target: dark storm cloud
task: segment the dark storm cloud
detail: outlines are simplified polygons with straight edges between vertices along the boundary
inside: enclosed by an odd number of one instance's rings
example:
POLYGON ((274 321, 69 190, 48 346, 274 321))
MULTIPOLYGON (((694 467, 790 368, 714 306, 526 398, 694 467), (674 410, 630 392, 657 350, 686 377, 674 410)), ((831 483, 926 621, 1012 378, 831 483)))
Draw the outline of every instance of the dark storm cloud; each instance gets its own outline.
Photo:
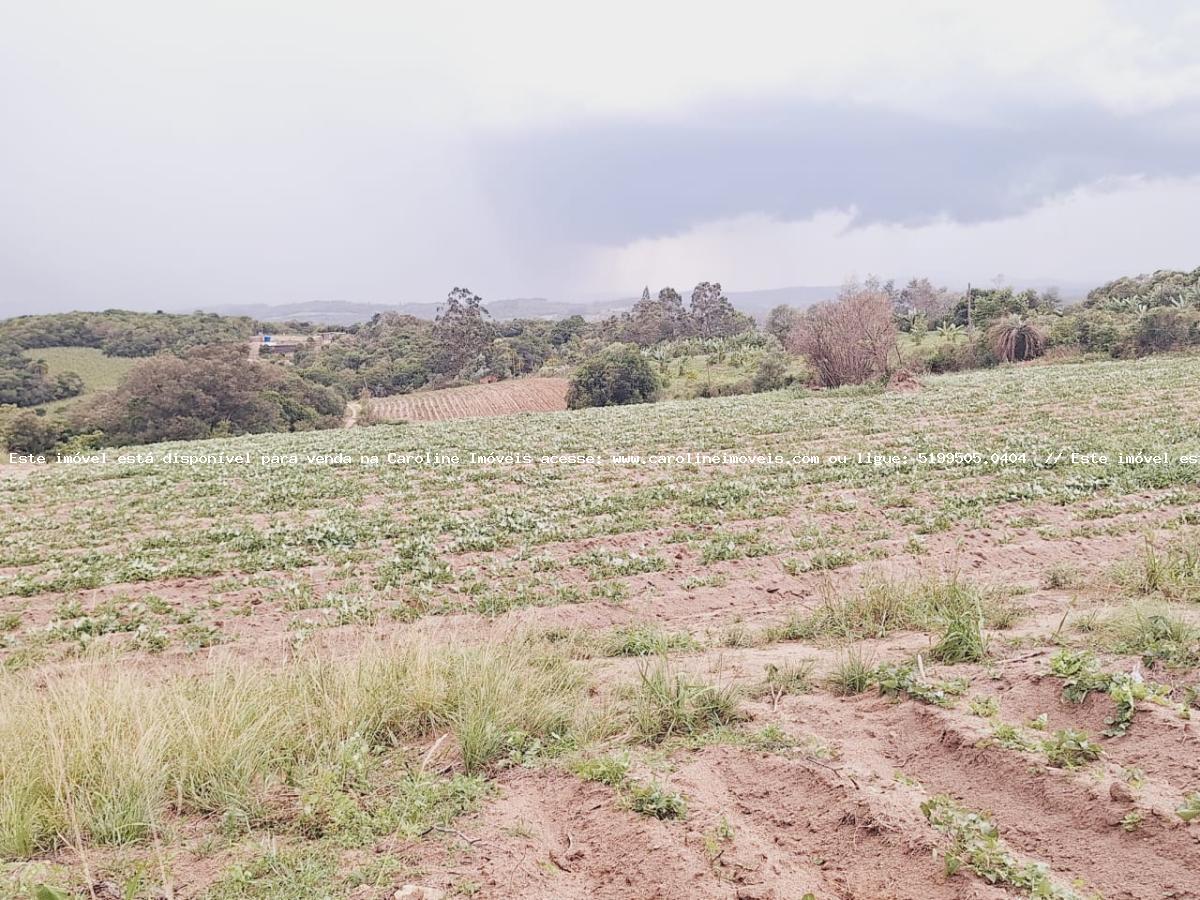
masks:
POLYGON ((981 222, 1024 212, 1053 195, 1114 176, 1179 176, 1200 173, 1200 110, 1192 109, 1123 116, 1098 110, 1010 111, 994 124, 949 124, 897 113, 859 107, 838 108, 793 102, 709 109, 684 121, 593 121, 479 146, 478 158, 494 201, 533 231, 587 241, 622 242, 681 231, 696 223, 753 212, 797 220, 822 209, 858 207, 860 224, 881 221, 914 224, 945 214, 961 222, 981 222))

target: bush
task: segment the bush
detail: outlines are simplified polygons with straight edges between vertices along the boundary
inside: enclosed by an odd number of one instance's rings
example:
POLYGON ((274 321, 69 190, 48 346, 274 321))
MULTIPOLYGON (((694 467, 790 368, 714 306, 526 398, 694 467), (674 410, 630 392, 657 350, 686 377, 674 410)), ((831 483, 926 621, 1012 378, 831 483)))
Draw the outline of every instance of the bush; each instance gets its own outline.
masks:
POLYGON ((898 360, 897 333, 890 296, 884 291, 870 286, 851 285, 844 288, 837 300, 812 307, 800 318, 789 337, 790 348, 805 357, 813 370, 817 383, 826 388, 849 384, 861 384, 886 378, 890 372, 890 362, 894 355, 898 360))
POLYGON ((567 406, 572 409, 641 403, 653 400, 659 388, 658 380, 649 362, 635 348, 621 347, 606 351, 584 363, 571 378, 567 396, 567 406))
POLYGON ((1133 327, 1128 347, 1133 352, 1125 355, 1141 355, 1182 349, 1194 343, 1200 343, 1200 318, 1194 314, 1177 308, 1163 307, 1150 310, 1138 318, 1133 327))
POLYGON ((5 424, 2 435, 5 447, 11 452, 40 454, 52 450, 65 436, 65 428, 62 424, 28 410, 24 410, 13 415, 5 424))
POLYGON ((777 353, 768 353, 761 360, 753 377, 751 386, 754 392, 759 392, 779 389, 788 383, 786 371, 787 364, 786 359, 777 353))
POLYGON ((1116 314, 1102 310, 1081 308, 1073 310, 1068 314, 1057 318, 1052 322, 1048 341, 1051 346, 1076 345, 1082 351, 1088 353, 1112 353, 1117 347, 1122 337, 1122 328, 1116 314))

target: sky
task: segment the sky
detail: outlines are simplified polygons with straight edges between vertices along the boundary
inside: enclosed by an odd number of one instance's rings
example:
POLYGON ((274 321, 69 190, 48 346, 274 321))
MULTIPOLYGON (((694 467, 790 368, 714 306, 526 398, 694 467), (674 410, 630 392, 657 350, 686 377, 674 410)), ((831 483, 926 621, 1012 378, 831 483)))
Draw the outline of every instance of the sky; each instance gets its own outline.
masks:
POLYGON ((1200 3, 1067 0, 989 4, 954 2, 623 2, 387 3, 235 0, 194 3, 0 0, 0 316, 80 308, 180 309, 227 304, 318 301, 435 302, 459 284, 489 298, 591 299, 716 279, 734 291, 835 283, 873 273, 902 280, 922 274, 951 287, 1002 279, 1097 283, 1123 274, 1200 266, 1200 3))

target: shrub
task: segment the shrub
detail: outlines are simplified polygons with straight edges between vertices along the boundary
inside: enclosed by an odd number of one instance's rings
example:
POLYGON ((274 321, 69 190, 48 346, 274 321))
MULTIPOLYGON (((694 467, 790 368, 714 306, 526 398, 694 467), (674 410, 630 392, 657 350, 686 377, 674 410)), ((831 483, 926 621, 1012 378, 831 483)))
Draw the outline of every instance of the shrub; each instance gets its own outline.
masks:
POLYGON ((836 301, 813 306, 800 318, 789 336, 789 347, 807 360, 819 385, 829 387, 878 381, 888 376, 892 357, 898 358, 897 331, 890 298, 886 292, 872 285, 862 286, 854 284, 844 288, 836 301))
POLYGON ((1139 316, 1133 327, 1129 346, 1132 351, 1129 355, 1139 355, 1183 349, 1200 338, 1200 319, 1186 311, 1175 308, 1154 308, 1139 316))
POLYGON ((753 392, 761 392, 779 389, 787 384, 786 359, 778 353, 768 353, 761 359, 751 382, 753 392))
POLYGON ((1039 357, 1045 353, 1046 336, 1035 326, 1017 316, 1013 316, 989 328, 988 337, 994 357, 1005 362, 1019 362, 1039 357))
POLYGON ((4 446, 10 451, 21 453, 45 453, 53 449, 66 435, 66 428, 56 421, 28 410, 24 410, 10 417, 4 427, 2 434, 4 446))
POLYGON ((585 362, 571 378, 567 396, 567 406, 572 409, 641 403, 653 400, 659 388, 658 380, 649 362, 635 348, 619 347, 608 350, 585 362))

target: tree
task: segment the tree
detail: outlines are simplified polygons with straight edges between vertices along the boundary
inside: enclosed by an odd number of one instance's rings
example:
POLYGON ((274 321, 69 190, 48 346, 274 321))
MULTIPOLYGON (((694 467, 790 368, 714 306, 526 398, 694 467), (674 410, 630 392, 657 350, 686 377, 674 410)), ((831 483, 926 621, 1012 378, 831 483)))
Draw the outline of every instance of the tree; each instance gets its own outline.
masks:
POLYGON ((759 392, 773 390, 783 387, 787 382, 787 356, 778 352, 772 352, 764 355, 759 363, 752 380, 751 384, 753 392, 759 392))
POLYGON ((927 278, 914 278, 899 292, 899 305, 905 311, 923 314, 927 321, 935 321, 946 315, 951 309, 957 299, 944 287, 935 288, 927 278))
POLYGON ((681 299, 675 290, 668 287, 661 290, 656 299, 650 298, 648 289, 643 292, 643 296, 622 321, 619 330, 621 339, 645 347, 684 336, 686 332, 686 316, 681 299))
POLYGON ((448 295, 446 305, 437 315, 433 328, 434 337, 439 343, 439 370, 447 374, 458 374, 492 342, 495 330, 480 297, 466 288, 454 287, 448 295))
POLYGON ((1015 314, 1002 322, 996 324, 989 329, 988 336, 993 354, 999 360, 1006 362, 1020 362, 1038 357, 1044 354, 1046 340, 1041 331, 1015 314))
POLYGON ((572 409, 641 403, 653 400, 659 387, 658 380, 650 364, 637 349, 629 347, 615 347, 585 361, 573 375, 568 388, 567 405, 572 409))
POLYGON ((83 389, 83 380, 75 372, 65 372, 53 377, 49 375, 46 364, 41 359, 31 359, 25 356, 19 344, 11 340, 0 340, 0 404, 10 404, 25 407, 79 395, 83 389))
POLYGON ((739 313, 723 293, 720 283, 700 282, 692 292, 690 314, 692 330, 695 335, 704 338, 730 336, 753 328, 753 323, 745 316, 739 313))
POLYGON ((339 393, 301 378, 292 368, 265 362, 249 363, 243 344, 198 348, 184 357, 161 355, 142 360, 131 369, 114 391, 97 395, 74 415, 78 431, 102 431, 102 442, 108 446, 204 438, 213 435, 289 431, 339 427, 346 403, 339 393))
POLYGON ((886 378, 891 370, 891 358, 899 356, 892 297, 877 286, 852 283, 843 288, 837 300, 809 308, 793 330, 789 343, 791 349, 805 357, 812 369, 817 383, 827 387, 863 383, 886 378))
POLYGON ((782 343, 786 343, 788 336, 800 316, 800 311, 788 304, 780 304, 771 309, 767 314, 764 324, 764 330, 782 343))
POLYGON ((583 317, 577 314, 554 322, 549 332, 549 340, 552 345, 560 348, 571 341, 575 337, 581 334, 586 330, 587 324, 583 317))

